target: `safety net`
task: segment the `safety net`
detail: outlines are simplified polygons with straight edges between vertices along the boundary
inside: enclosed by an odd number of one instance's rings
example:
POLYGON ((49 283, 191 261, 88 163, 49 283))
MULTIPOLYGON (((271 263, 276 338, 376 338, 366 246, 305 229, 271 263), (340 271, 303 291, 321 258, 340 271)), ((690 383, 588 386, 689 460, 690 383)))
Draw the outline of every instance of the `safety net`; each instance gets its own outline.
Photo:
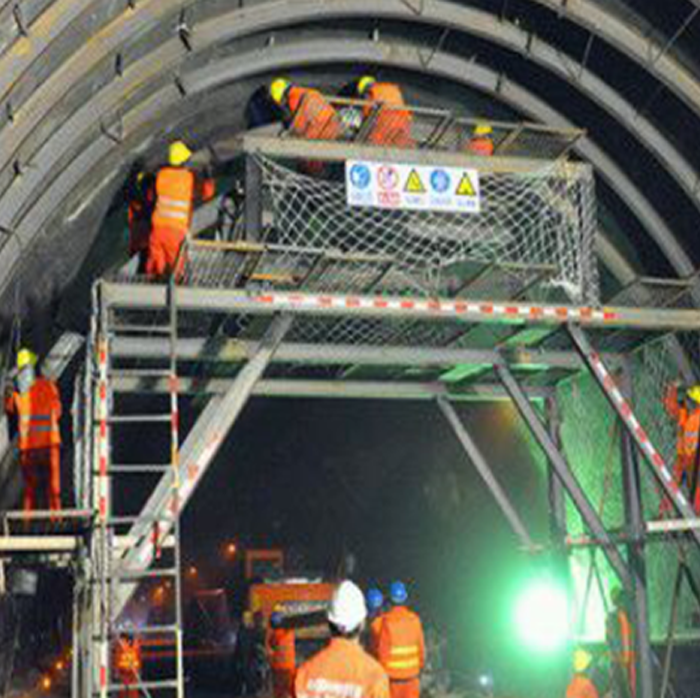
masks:
MULTIPOLYGON (((618 535, 625 535, 625 513, 621 441, 624 429, 595 380, 588 372, 582 372, 558 385, 557 399, 562 419, 561 438, 564 454, 588 497, 608 530, 618 535)), ((629 354, 630 399, 637 418, 671 469, 675 461, 678 426, 665 410, 664 396, 674 383, 685 385, 698 375, 697 354, 698 334, 684 333, 659 336, 629 354)), ((646 560, 652 639, 659 641, 667 637, 672 606, 674 583, 680 562, 685 562, 700 581, 700 551, 687 536, 652 534, 646 549, 646 560)), ((617 581, 600 548, 583 548, 572 551, 571 568, 577 606, 579 634, 585 639, 602 640, 605 632, 605 613, 610 603, 610 591, 617 581)), ((700 608, 685 583, 679 594, 675 632, 679 638, 700 638, 700 608)), ((649 467, 638 453, 644 514, 647 523, 660 523, 661 490, 649 467)), ((572 538, 588 533, 574 505, 569 500, 567 511, 568 527, 572 538)))
POLYGON ((471 213, 433 210, 390 209, 349 204, 343 166, 308 164, 324 171, 321 177, 299 172, 299 168, 259 156, 263 177, 264 207, 269 216, 260 242, 277 248, 278 254, 267 273, 305 281, 304 275, 315 262, 312 253, 347 258, 343 274, 325 276, 327 291, 359 291, 378 286, 384 291, 400 292, 411 286, 432 294, 457 293, 464 282, 464 268, 476 262, 551 268, 554 273, 548 283, 565 291, 571 301, 592 304, 598 303, 598 273, 595 253, 596 207, 593 173, 587 165, 547 163, 533 173, 493 172, 480 174, 480 211, 471 213), (384 268, 387 274, 376 281, 377 270, 384 268))

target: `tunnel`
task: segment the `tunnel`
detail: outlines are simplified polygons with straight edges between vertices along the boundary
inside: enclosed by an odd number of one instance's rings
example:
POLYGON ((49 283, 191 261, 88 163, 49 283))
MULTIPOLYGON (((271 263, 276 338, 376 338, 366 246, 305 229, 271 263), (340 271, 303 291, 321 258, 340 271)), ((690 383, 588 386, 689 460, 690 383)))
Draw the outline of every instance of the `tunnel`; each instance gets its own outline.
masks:
MULTIPOLYGON (((595 186, 595 254, 601 295, 595 306, 664 306, 690 313, 697 305, 697 228, 700 221, 700 158, 693 143, 700 122, 698 0, 666 0, 663 5, 637 0, 37 0, 0 0, 0 334, 6 386, 19 344, 30 345, 42 358, 61 348, 68 354, 60 391, 66 398, 63 438, 69 444, 78 419, 85 344, 89 342, 99 280, 128 264, 128 184, 136 172, 160 169, 174 140, 184 140, 214 175, 220 196, 195 214, 195 229, 209 233, 221 223, 223 198, 245 174, 245 162, 232 145, 277 120, 264 99, 270 83, 280 77, 337 96, 368 74, 401 86, 407 103, 420 109, 445 111, 463 118, 579 134, 566 157, 591 168, 595 186)), ((363 585, 389 586, 395 578, 413 583, 414 601, 447 648, 443 655, 458 693, 480 692, 479 679, 494 679, 496 693, 537 696, 562 693, 568 671, 566 652, 533 662, 514 632, 511 604, 531 573, 561 562, 561 553, 526 551, 438 406, 435 385, 447 376, 427 360, 413 365, 408 357, 379 378, 397 383, 420 382, 429 394, 382 402, 376 385, 349 401, 333 396, 275 396, 274 382, 292 379, 378 381, 347 363, 296 375, 273 367, 270 383, 258 391, 231 431, 182 519, 183 561, 209 575, 212 588, 228 585, 220 550, 230 539, 239 548, 292 550, 311 569, 335 578, 350 556, 363 585)), ((500 389, 490 400, 455 403, 455 415, 467 424, 536 541, 548 540, 558 526, 550 508, 551 477, 547 460, 508 390, 500 389)), ((561 429, 564 457, 580 465, 574 470, 608 531, 627 527, 623 457, 608 457, 608 442, 625 439, 614 413, 587 383, 562 388, 559 400, 568 412, 561 429), (597 419, 580 408, 589 399, 597 419), (619 477, 620 484, 608 488, 600 483, 619 477)), ((664 363, 683 349, 682 380, 692 384, 698 355, 694 328, 684 327, 670 344, 660 330, 636 357, 635 393, 644 406, 653 403, 662 383, 676 378, 664 363)), ((661 585, 662 572, 677 561, 655 542, 648 546, 651 673, 661 684, 673 589, 661 585)), ((677 683, 697 689, 691 668, 697 634, 693 596, 686 593, 680 605, 688 642, 676 654, 677 683)), ((0 507, 18 508, 20 481, 4 420, 0 435, 0 507)), ((202 397, 189 394, 181 400, 182 440, 205 410, 202 397)), ((596 600, 598 622, 582 636, 596 650, 602 642, 605 599, 596 600)), ((584 589, 594 570, 582 546, 575 569, 584 589)), ((78 479, 67 465, 78 448, 65 449, 64 484, 75 491, 78 479)), ((642 486, 647 517, 656 510, 656 487, 642 486)), ((138 431, 126 439, 122 455, 133 460, 138 431)), ((501 341, 486 338, 478 349, 509 350, 501 341)), ((641 407, 641 422, 659 423, 658 413, 641 407)), ((592 533, 568 512, 576 534, 592 533)), ((616 567, 601 554, 603 577, 616 567)), ((657 429, 666 442, 674 442, 666 425, 657 429)), ((141 448, 167 450, 166 439, 141 448)), ((531 360, 518 355, 521 370, 531 360)), ((488 382, 501 381, 495 368, 488 382)))

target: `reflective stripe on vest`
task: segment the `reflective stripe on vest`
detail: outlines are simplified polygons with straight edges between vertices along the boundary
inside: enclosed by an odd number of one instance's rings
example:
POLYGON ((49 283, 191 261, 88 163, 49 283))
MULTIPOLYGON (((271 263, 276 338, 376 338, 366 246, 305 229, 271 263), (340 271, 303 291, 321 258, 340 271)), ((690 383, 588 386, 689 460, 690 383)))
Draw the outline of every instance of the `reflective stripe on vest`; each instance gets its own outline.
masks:
POLYGON ((391 649, 391 657, 387 664, 388 670, 403 670, 415 668, 418 673, 420 670, 420 650, 418 646, 406 646, 402 647, 395 647, 391 649))
POLYGON ((159 196, 157 201, 156 212, 157 216, 180 221, 188 224, 190 216, 190 203, 186 200, 179 200, 163 196, 159 196))

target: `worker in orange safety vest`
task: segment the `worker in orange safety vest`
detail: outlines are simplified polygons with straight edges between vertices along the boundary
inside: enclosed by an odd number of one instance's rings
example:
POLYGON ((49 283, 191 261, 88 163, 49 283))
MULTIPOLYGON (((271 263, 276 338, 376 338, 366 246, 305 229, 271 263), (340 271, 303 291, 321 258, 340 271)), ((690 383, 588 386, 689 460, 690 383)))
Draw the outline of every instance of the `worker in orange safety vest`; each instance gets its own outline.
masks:
POLYGON ((299 669, 295 683, 296 698, 391 698, 388 676, 380 664, 363 650, 360 644, 360 638, 367 616, 366 603, 361 590, 350 581, 345 581, 335 590, 328 614, 332 638, 328 646, 299 669))
POLYGON ((621 588, 615 587, 611 594, 613 609, 609 614, 606 626, 606 637, 611 659, 611 679, 614 697, 637 697, 637 687, 636 678, 637 674, 634 632, 626 606, 624 593, 621 588))
POLYGON ((598 689, 592 679, 590 674, 593 658, 590 653, 583 649, 579 649, 574 652, 573 661, 574 675, 567 689, 565 698, 599 698, 600 694, 598 689))
POLYGON ((179 141, 172 144, 169 149, 169 165, 158 172, 155 185, 155 206, 152 218, 152 228, 149 241, 145 272, 150 276, 162 277, 174 274, 178 277, 183 273, 185 261, 182 249, 186 238, 189 234, 196 203, 210 201, 215 196, 215 184, 213 180, 199 177, 188 165, 193 154, 185 143, 179 141))
POLYGON ((364 110, 365 119, 371 120, 366 136, 366 142, 370 144, 387 147, 406 148, 412 148, 415 144, 412 134, 412 124, 413 120, 411 111, 401 108, 407 106, 401 88, 395 83, 380 82, 372 76, 364 76, 358 83, 358 96, 369 103, 364 110))
POLYGON ((390 597, 393 607, 383 618, 378 650, 378 659, 387 672, 391 683, 391 693, 393 698, 420 698, 420 677, 425 664, 426 653, 423 628, 419 616, 407 607, 408 592, 404 583, 396 582, 391 586, 390 597))
POLYGON ((5 395, 5 411, 10 416, 17 416, 19 459, 24 482, 23 507, 26 513, 37 509, 37 494, 40 484, 45 484, 49 511, 61 510, 61 488, 60 459, 61 439, 59 422, 62 414, 62 406, 58 387, 51 379, 36 375, 37 357, 31 350, 25 348, 19 351, 17 358, 16 388, 5 395))
MULTIPOLYGON (((664 400, 665 410, 678 427, 678 433, 674 474, 676 482, 680 488, 684 483, 689 489, 696 486, 698 462, 699 457, 698 450, 700 442, 700 386, 694 386, 687 390, 684 397, 680 397, 679 384, 674 384, 669 387, 664 400)), ((668 514, 671 510, 671 501, 665 496, 660 507, 660 517, 668 514)), ((694 496, 696 512, 700 514, 700 489, 696 489, 694 496)))
POLYGON ((296 635, 294 629, 287 629, 283 627, 284 619, 280 611, 276 611, 271 616, 266 642, 267 655, 272 675, 273 689, 273 697, 280 698, 287 698, 294 697, 294 680, 296 672, 296 635))
POLYGON ((119 697, 134 698, 142 697, 138 687, 141 682, 142 668, 142 649, 140 640, 123 634, 117 641, 114 658, 114 667, 121 686, 119 697))
POLYGON ((467 150, 475 155, 486 157, 492 157, 495 153, 495 146, 493 138, 493 127, 487 124, 478 124, 474 130, 473 137, 468 141, 467 150))
POLYGON ((273 102, 281 109, 290 134, 297 137, 312 140, 337 140, 341 134, 342 126, 337 110, 320 91, 310 88, 297 86, 286 80, 281 78, 274 81, 270 87, 270 96, 273 102))

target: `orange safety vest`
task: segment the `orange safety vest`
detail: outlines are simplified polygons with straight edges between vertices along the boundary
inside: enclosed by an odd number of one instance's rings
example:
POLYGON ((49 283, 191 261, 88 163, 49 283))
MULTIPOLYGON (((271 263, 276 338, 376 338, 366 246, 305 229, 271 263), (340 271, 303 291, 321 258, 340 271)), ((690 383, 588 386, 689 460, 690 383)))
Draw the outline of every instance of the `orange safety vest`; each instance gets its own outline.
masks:
POLYGON ((700 406, 689 410, 686 406, 679 404, 677 387, 672 386, 665 399, 665 407, 670 416, 678 425, 677 454, 678 458, 690 463, 695 459, 700 439, 700 406))
POLYGON ((296 669, 296 636, 294 630, 276 629, 269 632, 267 640, 267 652, 270 666, 273 671, 292 671, 296 669))
POLYGON ((301 667, 295 679, 295 697, 301 698, 391 698, 388 676, 378 662, 364 652, 358 643, 350 640, 336 638, 331 640, 329 646, 301 667))
POLYGON ((416 679, 422 672, 425 662, 425 645, 423 629, 420 619, 415 613, 405 607, 396 607, 383 616, 383 621, 379 639, 378 658, 392 681, 405 681, 416 679))
POLYGON ((375 145, 408 148, 414 144, 411 136, 412 118, 410 111, 396 108, 406 106, 402 91, 398 85, 391 83, 375 83, 367 92, 367 100, 373 103, 387 106, 378 108, 369 105, 364 110, 366 118, 372 116, 374 122, 367 136, 367 142, 375 145))
POLYGON ((159 171, 156 181, 156 203, 152 221, 154 229, 159 228, 171 229, 185 235, 189 232, 193 214, 196 182, 195 174, 187 168, 180 168, 166 167, 159 171))
POLYGON ((54 382, 43 377, 38 377, 27 393, 14 392, 6 407, 9 413, 16 413, 18 417, 19 443, 20 450, 29 450, 50 448, 61 444, 60 428, 59 423, 62 412, 62 407, 58 387, 54 382))
POLYGON ((116 654, 115 665, 118 672, 125 675, 139 676, 142 668, 142 656, 141 645, 139 641, 130 642, 127 640, 120 640, 117 647, 116 654))
POLYGON ((582 674, 575 674, 566 692, 565 698, 599 698, 600 696, 595 684, 586 676, 582 674))
POLYGON ((469 140, 468 149, 473 154, 486 157, 490 157, 494 155, 495 151, 495 146, 493 140, 488 137, 476 137, 469 140))
POLYGON ((311 140, 334 140, 340 137, 341 131, 341 124, 336 110, 319 91, 307 88, 291 87, 288 93, 288 105, 292 115, 290 130, 292 135, 311 140))

